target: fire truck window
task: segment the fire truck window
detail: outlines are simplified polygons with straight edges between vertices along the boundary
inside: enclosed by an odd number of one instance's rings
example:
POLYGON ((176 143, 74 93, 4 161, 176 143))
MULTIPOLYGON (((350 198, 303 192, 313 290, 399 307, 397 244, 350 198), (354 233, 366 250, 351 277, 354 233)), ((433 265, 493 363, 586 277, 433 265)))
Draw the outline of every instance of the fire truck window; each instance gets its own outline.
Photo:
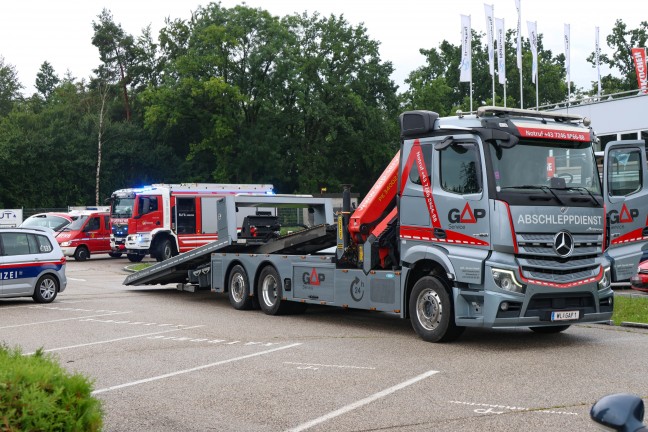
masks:
POLYGON ((195 198, 177 198, 176 206, 177 210, 177 234, 183 234, 196 233, 196 215, 195 198))
POLYGON ((447 191, 459 194, 472 194, 481 192, 482 188, 481 172, 480 168, 479 155, 476 145, 472 144, 453 144, 440 152, 440 179, 442 188, 447 191))
POLYGON ((158 198, 160 197, 154 196, 144 196, 139 198, 139 214, 141 215, 150 213, 158 210, 158 198))
MULTIPOLYGON (((430 184, 431 166, 432 144, 425 144, 421 146, 426 169, 428 177, 428 184, 430 184)), ((410 181, 416 184, 420 185, 422 184, 419 171, 415 160, 412 164, 411 170, 409 175, 410 181)))
POLYGON ((641 190, 642 183, 641 156, 640 152, 637 150, 630 151, 622 149, 610 151, 608 163, 608 176, 609 194, 612 196, 627 196, 635 193, 641 190))
POLYGON ((106 228, 110 228, 110 216, 104 216, 104 227, 106 228))

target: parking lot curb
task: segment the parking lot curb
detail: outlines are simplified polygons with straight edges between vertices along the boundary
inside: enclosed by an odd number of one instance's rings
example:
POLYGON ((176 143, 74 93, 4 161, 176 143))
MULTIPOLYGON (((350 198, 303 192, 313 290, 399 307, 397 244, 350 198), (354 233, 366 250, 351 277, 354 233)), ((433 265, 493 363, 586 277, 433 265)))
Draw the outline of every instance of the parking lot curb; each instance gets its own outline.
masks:
POLYGON ((643 323, 627 322, 622 322, 620 325, 624 327, 630 327, 639 328, 648 329, 648 324, 643 323))

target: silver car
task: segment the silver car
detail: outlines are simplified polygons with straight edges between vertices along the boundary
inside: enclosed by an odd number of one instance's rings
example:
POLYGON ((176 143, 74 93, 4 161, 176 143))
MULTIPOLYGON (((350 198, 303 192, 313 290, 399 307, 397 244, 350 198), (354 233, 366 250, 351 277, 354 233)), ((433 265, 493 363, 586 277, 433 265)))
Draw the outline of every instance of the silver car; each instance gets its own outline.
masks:
POLYGON ((21 297, 32 297, 37 303, 50 303, 55 299, 58 293, 64 291, 67 281, 65 273, 66 259, 51 229, 34 227, 30 228, 20 227, 16 228, 0 228, 0 298, 21 297))

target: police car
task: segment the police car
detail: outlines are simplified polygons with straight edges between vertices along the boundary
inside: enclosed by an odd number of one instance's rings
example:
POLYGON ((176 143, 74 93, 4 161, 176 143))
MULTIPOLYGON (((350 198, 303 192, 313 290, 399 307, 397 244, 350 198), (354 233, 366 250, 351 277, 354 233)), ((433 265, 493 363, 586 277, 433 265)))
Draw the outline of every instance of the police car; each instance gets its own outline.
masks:
POLYGON ((55 299, 58 293, 64 291, 67 283, 65 271, 66 259, 55 238, 52 230, 47 228, 31 228, 19 227, 17 228, 0 228, 0 299, 14 297, 32 297, 37 303, 50 303, 55 299))

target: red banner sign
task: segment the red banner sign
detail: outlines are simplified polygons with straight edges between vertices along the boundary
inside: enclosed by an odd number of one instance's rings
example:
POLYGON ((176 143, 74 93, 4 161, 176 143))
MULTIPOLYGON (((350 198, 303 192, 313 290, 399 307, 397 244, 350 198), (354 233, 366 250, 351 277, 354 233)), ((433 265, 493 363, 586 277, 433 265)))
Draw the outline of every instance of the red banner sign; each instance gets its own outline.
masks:
POLYGON ((636 72, 639 89, 645 94, 648 93, 648 70, 646 59, 646 48, 632 48, 632 55, 635 65, 636 72))

